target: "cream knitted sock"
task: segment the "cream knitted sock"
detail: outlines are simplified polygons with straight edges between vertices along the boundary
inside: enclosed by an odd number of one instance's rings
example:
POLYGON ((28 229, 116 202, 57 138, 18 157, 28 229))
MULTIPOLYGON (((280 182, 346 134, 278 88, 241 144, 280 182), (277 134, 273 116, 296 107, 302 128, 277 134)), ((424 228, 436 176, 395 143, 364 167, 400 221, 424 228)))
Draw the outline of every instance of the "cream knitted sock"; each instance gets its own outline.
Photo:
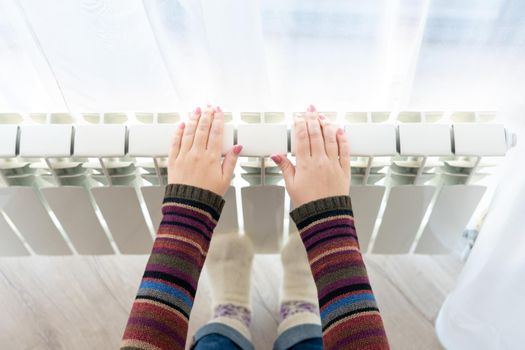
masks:
POLYGON ((304 324, 321 324, 319 313, 317 290, 308 260, 305 248, 298 232, 292 232, 281 253, 281 259, 283 267, 283 281, 281 293, 280 320, 281 319, 278 329, 278 335, 293 327, 304 324))
POLYGON ((233 328, 242 334, 246 339, 251 340, 251 335, 249 330, 251 319, 250 292, 251 269, 254 252, 252 244, 248 237, 234 234, 221 234, 213 237, 206 261, 206 267, 209 280, 211 284, 214 314, 210 323, 221 323, 233 328))

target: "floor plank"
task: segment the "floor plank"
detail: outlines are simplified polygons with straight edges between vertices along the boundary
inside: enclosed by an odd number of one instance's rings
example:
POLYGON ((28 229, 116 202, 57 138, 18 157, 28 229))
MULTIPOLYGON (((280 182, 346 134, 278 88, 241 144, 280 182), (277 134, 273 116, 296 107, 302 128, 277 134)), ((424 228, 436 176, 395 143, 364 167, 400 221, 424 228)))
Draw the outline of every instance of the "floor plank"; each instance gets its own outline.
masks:
MULTIPOLYGON (((3 349, 117 349, 118 345, 147 257, 143 256, 70 256, 56 257, 0 258, 0 343, 3 349)), ((398 256, 369 255, 365 259, 393 349, 442 349, 434 335, 433 324, 438 310, 447 292, 452 288, 461 268, 459 260, 451 256, 402 255, 398 256)), ((282 272, 278 257, 274 255, 258 255, 254 263, 252 290, 254 341, 257 349, 270 349, 275 336, 278 319, 278 296, 282 272)), ((190 325, 190 335, 210 317, 210 292, 207 277, 203 272, 190 325)))

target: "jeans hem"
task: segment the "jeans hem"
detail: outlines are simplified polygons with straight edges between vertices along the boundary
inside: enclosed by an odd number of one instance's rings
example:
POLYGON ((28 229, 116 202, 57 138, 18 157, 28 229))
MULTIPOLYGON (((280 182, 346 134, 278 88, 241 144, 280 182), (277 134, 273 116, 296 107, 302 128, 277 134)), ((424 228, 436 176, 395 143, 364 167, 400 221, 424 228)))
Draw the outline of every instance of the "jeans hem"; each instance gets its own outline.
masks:
POLYGON ((242 349, 245 350, 255 350, 253 344, 244 336, 239 332, 233 328, 227 325, 220 323, 213 323, 213 322, 205 325, 198 330, 193 337, 191 349, 194 349, 198 342, 204 337, 211 334, 219 334, 229 339, 242 349))
POLYGON ((303 324, 296 326, 292 327, 280 334, 274 343, 273 350, 285 350, 290 348, 299 343, 308 339, 317 338, 322 338, 322 329, 320 325, 316 324, 303 324))

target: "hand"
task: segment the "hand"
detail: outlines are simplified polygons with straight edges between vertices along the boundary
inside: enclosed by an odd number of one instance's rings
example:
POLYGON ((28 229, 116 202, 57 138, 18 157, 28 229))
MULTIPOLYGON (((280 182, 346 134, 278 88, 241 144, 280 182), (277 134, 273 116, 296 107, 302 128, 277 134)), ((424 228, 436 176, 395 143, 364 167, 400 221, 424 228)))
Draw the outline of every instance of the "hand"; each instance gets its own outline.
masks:
POLYGON ((224 115, 219 107, 213 108, 209 104, 204 114, 199 107, 195 110, 187 124, 181 123, 175 133, 169 153, 168 162, 168 183, 189 185, 209 190, 223 196, 228 189, 239 154, 242 149, 242 145, 236 145, 227 153, 223 162, 221 164, 221 155, 223 140, 224 115))
POLYGON ((343 130, 330 125, 327 119, 316 111, 312 104, 302 116, 296 117, 294 126, 295 140, 296 167, 285 155, 273 155, 272 159, 282 171, 287 190, 296 208, 311 201, 327 197, 343 195, 349 195, 351 173, 350 168, 349 144, 343 130))

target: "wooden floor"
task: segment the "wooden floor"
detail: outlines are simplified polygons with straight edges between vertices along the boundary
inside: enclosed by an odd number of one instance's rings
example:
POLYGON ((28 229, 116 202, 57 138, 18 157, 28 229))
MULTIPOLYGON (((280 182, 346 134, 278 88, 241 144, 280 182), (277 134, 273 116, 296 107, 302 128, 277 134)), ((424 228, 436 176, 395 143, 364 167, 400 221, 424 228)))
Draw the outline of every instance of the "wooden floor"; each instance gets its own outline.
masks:
MULTIPOLYGON (((54 257, 0 258, 0 348, 9 350, 30 349, 117 349, 118 345, 147 257, 143 256, 119 256, 85 257, 76 256, 72 257, 54 257)), ((442 349, 434 334, 433 324, 440 306, 446 294, 452 287, 461 268, 459 260, 450 256, 424 256, 412 255, 392 256, 370 255, 366 260, 372 283, 385 323, 392 349, 442 349)), ((270 349, 276 333, 278 289, 282 273, 278 256, 257 256, 254 265, 252 291, 254 340, 257 349, 270 349)), ((208 280, 203 273, 190 325, 190 333, 207 321, 210 314, 208 280)))

